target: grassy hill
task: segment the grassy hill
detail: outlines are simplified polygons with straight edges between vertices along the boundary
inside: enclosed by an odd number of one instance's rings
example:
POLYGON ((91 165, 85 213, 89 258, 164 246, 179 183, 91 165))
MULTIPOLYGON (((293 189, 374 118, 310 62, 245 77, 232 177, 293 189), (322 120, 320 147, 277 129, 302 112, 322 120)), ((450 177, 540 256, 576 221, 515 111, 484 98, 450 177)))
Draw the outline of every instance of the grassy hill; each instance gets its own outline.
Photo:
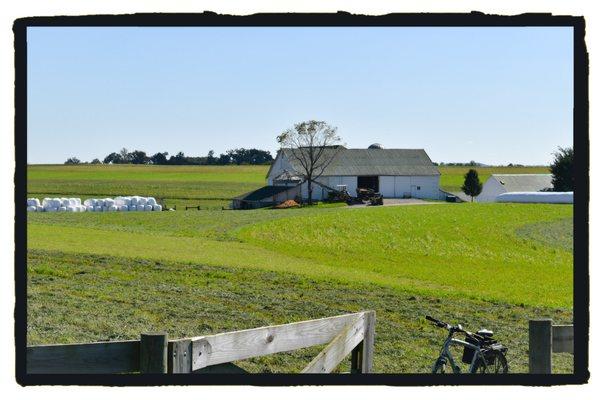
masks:
MULTIPOLYGON (((334 315, 371 308, 377 312, 375 367, 377 372, 428 372, 445 335, 423 319, 428 314, 475 329, 485 327, 495 330, 500 341, 508 345, 511 372, 527 371, 527 319, 547 317, 559 323, 572 322, 572 206, 525 204, 431 204, 415 206, 348 208, 307 207, 303 209, 231 211, 212 210, 151 213, 28 213, 28 344, 61 343, 137 338, 142 331, 166 330, 172 337, 191 336, 334 315)), ((29 191, 72 195, 159 194, 180 201, 191 192, 192 201, 215 201, 264 184, 265 167, 34 166, 29 169, 29 191)), ((300 370, 319 349, 309 350, 245 361, 239 364, 253 372, 292 372, 300 370)), ((571 355, 554 355, 554 370, 567 373, 572 367, 571 355)), ((447 176, 461 177, 462 169, 441 170, 447 176)))

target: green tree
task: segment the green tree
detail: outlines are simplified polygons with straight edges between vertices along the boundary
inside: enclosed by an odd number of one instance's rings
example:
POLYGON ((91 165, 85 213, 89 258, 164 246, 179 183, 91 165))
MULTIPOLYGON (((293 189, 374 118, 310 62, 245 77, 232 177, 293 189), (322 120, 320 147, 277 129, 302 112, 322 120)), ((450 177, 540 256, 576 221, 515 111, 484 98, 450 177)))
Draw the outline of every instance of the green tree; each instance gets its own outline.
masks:
POLYGON ((482 184, 479 179, 477 171, 475 169, 471 169, 465 174, 464 178, 465 178, 463 186, 461 188, 463 192, 467 195, 471 196, 471 202, 473 202, 474 197, 479 195, 482 190, 482 184))
POLYGON ((80 164, 81 162, 78 158, 74 157, 71 157, 66 160, 64 164, 73 165, 80 164))
POLYGON ((337 128, 329 125, 323 121, 311 120, 295 124, 293 128, 286 130, 277 137, 277 141, 283 149, 287 149, 290 157, 299 165, 300 169, 296 172, 302 175, 307 184, 308 198, 308 203, 312 205, 313 182, 319 178, 337 155, 341 139, 337 134, 337 128))
POLYGON ((92 164, 101 164, 101 161, 97 158, 96 158, 92 160, 91 163, 92 164))
POLYGON ((574 148, 559 148, 558 151, 554 153, 554 159, 550 167, 552 175, 552 182, 554 190, 558 192, 573 191, 574 189, 574 148))

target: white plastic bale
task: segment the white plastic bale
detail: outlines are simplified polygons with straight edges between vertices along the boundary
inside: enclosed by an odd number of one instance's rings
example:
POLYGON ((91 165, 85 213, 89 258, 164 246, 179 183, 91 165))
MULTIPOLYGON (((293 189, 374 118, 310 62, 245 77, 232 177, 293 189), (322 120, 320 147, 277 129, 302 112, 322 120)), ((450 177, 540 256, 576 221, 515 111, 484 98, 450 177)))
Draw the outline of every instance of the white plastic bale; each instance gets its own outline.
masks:
POLYGON ((58 208, 58 211, 61 212, 66 212, 67 210, 67 208, 63 206, 62 206, 58 208))
POLYGON ((137 206, 135 205, 131 205, 127 208, 129 208, 129 211, 137 211, 137 206))
POLYGON ((157 204, 155 198, 153 197, 148 197, 146 203, 147 204, 153 206, 157 204))
POLYGON ((108 210, 109 212, 118 211, 118 207, 114 205, 112 205, 108 207, 108 210))
POLYGON ((105 200, 104 198, 104 204, 106 207, 110 207, 115 205, 115 200, 114 200, 110 198, 106 198, 105 200))
POLYGON ((97 212, 102 212, 103 210, 102 211, 103 206, 99 205, 95 206, 94 207, 94 211, 97 212))
POLYGON ((162 211, 162 206, 158 204, 152 206, 154 212, 155 211, 162 211))
POLYGON ((50 198, 44 198, 42 201, 42 207, 50 206, 51 202, 52 199, 50 198))
POLYGON ((74 205, 70 205, 66 207, 66 211, 71 212, 75 212, 77 211, 77 207, 74 205))
POLYGON ((129 211, 129 207, 127 205, 123 204, 124 205, 119 206, 119 211, 124 212, 125 212, 129 211))
POLYGON ((39 206, 37 208, 36 206, 36 210, 37 212, 41 212, 45 211, 44 208, 45 207, 39 206))
POLYGON ((528 203, 564 204, 573 204, 573 192, 508 192, 500 195, 496 197, 496 202, 528 203))
POLYGON ((92 199, 86 199, 85 201, 84 199, 83 205, 87 207, 88 206, 92 206, 94 205, 92 199))
POLYGON ((41 205, 39 199, 35 198, 28 198, 27 201, 27 206, 32 206, 37 208, 37 207, 41 205))
POLYGON ((147 203, 147 199, 144 197, 140 197, 138 200, 138 205, 143 205, 144 207, 147 203))
POLYGON ((84 211, 90 212, 94 212, 94 206, 92 205, 88 206, 86 206, 86 210, 84 211))
POLYGON ((27 206, 27 211, 30 212, 36 212, 37 210, 38 209, 34 206, 27 206))
POLYGON ((144 211, 152 211, 153 207, 152 205, 145 205, 144 207, 144 211))
POLYGON ((69 199, 67 198, 62 198, 60 199, 61 203, 61 207, 65 207, 66 208, 69 204, 69 199))
POLYGON ((139 196, 132 196, 130 200, 130 205, 137 206, 138 204, 139 196))

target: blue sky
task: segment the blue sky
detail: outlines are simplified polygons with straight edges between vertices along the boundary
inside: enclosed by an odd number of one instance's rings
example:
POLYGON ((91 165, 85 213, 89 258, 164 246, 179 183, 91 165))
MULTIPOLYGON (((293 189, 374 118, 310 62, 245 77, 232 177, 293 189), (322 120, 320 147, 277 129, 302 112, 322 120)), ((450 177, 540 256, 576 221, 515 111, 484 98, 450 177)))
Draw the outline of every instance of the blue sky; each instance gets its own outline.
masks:
POLYGON ((276 135, 296 122, 311 119, 324 120, 336 127, 348 147, 363 148, 376 141, 388 148, 424 148, 434 161, 478 161, 491 164, 547 164, 558 146, 572 146, 573 68, 572 28, 517 28, 371 28, 240 28, 151 28, 63 28, 28 28, 28 163, 61 163, 73 155, 87 162, 123 148, 144 150, 150 155, 160 151, 204 156, 211 148, 218 154, 234 147, 253 147, 277 151, 276 135))

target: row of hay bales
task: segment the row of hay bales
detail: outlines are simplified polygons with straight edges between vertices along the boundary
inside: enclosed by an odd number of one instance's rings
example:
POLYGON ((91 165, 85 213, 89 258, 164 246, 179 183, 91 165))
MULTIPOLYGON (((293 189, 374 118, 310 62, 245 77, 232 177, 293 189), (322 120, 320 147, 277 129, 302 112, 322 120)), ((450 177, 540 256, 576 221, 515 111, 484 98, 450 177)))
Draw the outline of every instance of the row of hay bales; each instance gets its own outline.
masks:
POLYGON ((155 197, 129 196, 119 197, 113 198, 93 199, 87 199, 82 203, 80 198, 44 198, 41 203, 38 198, 27 198, 27 211, 32 212, 114 212, 119 211, 123 212, 132 211, 162 211, 162 206, 156 202, 155 197))

